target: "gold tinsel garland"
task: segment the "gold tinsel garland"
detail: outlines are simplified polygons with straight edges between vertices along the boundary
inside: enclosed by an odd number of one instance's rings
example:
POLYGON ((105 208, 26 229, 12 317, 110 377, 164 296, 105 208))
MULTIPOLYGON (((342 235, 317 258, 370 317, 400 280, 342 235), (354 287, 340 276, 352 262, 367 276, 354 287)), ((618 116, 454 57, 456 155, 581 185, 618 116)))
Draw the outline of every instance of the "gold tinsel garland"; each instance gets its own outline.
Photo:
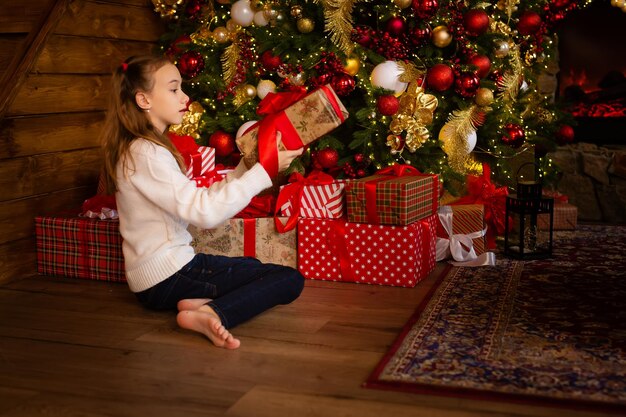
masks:
POLYGON ((221 58, 223 74, 223 78, 226 84, 230 84, 236 76, 237 72, 237 68, 236 64, 239 59, 241 54, 241 50, 236 40, 234 40, 229 46, 225 48, 224 52, 221 58))
POLYGON ((330 32, 331 36, 331 41, 343 52, 349 57, 355 45, 351 39, 351 33, 353 29, 353 23, 352 12, 356 3, 364 0, 314 0, 315 3, 320 3, 324 9, 325 25, 326 31, 330 32))

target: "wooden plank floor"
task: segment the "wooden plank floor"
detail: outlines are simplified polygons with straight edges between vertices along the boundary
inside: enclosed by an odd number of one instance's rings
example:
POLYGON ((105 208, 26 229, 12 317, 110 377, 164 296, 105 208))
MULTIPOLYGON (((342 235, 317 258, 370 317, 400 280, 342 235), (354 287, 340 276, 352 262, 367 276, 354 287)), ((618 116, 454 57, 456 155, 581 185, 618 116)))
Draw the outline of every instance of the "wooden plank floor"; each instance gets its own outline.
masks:
POLYGON ((145 311, 124 284, 46 277, 29 277, 0 286, 0 417, 60 416, 188 417, 201 416, 360 416, 427 416, 431 417, 514 416, 600 416, 602 411, 595 413, 365 389, 361 386, 433 283, 440 266, 432 275, 413 289, 308 281, 301 297, 291 305, 278 307, 233 330, 243 343, 237 351, 218 350, 200 335, 177 329, 174 313, 145 311))

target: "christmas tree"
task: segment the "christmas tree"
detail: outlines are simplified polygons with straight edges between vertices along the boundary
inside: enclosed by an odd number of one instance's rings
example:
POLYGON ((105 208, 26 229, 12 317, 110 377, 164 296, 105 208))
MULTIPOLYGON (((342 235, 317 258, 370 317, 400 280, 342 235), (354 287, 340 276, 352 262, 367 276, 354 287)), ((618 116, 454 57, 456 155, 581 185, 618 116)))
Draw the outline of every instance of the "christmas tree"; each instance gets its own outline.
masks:
MULTIPOLYGON (((337 0, 198 0, 153 0, 157 12, 170 23, 161 48, 176 62, 185 80, 185 89, 194 102, 192 130, 199 142, 216 147, 218 156, 226 161, 233 156, 235 135, 259 119, 255 109, 268 92, 310 91, 329 83, 351 114, 344 124, 311 145, 293 168, 302 171, 320 168, 338 176, 361 177, 395 162, 409 164, 424 172, 440 174, 445 187, 457 192, 467 174, 478 174, 485 162, 502 184, 516 175, 509 167, 518 155, 534 151, 541 175, 548 177, 556 171, 546 154, 558 144, 573 140, 569 119, 555 105, 552 92, 541 88, 541 78, 555 73, 557 45, 554 29, 569 11, 591 3, 568 0, 500 1, 393 0, 379 1, 337 0)), ((190 133, 184 124, 179 133, 190 133)))

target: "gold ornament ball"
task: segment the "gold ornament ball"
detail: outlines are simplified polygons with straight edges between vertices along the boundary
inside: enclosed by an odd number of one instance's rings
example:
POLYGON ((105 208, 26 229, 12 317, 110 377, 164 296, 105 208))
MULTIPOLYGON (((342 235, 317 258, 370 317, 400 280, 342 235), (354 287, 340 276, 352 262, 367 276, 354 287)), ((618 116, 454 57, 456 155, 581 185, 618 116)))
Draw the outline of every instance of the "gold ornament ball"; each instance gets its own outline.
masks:
POLYGON ((243 90, 245 97, 251 99, 255 97, 257 93, 256 88, 255 86, 249 84, 245 84, 247 85, 244 85, 243 90))
POLYGON ((221 26, 217 27, 213 30, 213 36, 215 40, 219 43, 224 43, 228 41, 229 37, 229 33, 226 27, 221 26))
POLYGON ((357 74, 360 68, 361 64, 358 58, 351 57, 353 58, 348 58, 346 59, 346 63, 344 67, 344 69, 349 75, 354 76, 357 74))
POLYGON ((298 5, 296 5, 291 7, 291 11, 290 12, 292 17, 298 19, 302 17, 302 7, 298 5))
POLYGON ((494 96, 492 91, 488 88, 479 88, 476 93, 475 99, 475 103, 480 106, 487 106, 491 104, 494 100, 494 96))
POLYGON ((241 29, 241 26, 234 21, 233 19, 229 19, 226 23, 226 28, 228 32, 233 33, 234 33, 241 29))
POLYGON ((312 19, 306 18, 302 18, 297 20, 297 29, 302 33, 309 33, 313 31, 314 27, 314 22, 312 19))
POLYGON ((408 7, 412 4, 412 0, 394 0, 394 4, 401 9, 404 9, 408 7))
POLYGON ((503 40, 496 40, 494 44, 494 55, 498 58, 502 58, 506 57, 509 53, 510 49, 509 43, 507 41, 503 40))
POLYGON ((448 46, 452 41, 453 37, 449 32, 447 26, 442 25, 435 27, 432 31, 432 40, 434 45, 440 48, 444 48, 448 46))

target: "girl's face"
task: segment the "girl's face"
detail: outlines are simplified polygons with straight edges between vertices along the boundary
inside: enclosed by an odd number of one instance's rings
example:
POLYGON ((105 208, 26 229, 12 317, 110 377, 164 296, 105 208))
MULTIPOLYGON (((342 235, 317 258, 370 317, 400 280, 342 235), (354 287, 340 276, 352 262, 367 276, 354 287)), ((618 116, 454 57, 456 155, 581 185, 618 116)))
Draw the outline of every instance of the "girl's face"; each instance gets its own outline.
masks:
POLYGON ((177 67, 171 63, 167 63, 153 73, 154 85, 151 91, 144 93, 150 110, 147 114, 154 126, 162 132, 166 130, 169 125, 174 125, 182 123, 184 115, 187 109, 187 105, 189 98, 181 89, 182 79, 177 67))

